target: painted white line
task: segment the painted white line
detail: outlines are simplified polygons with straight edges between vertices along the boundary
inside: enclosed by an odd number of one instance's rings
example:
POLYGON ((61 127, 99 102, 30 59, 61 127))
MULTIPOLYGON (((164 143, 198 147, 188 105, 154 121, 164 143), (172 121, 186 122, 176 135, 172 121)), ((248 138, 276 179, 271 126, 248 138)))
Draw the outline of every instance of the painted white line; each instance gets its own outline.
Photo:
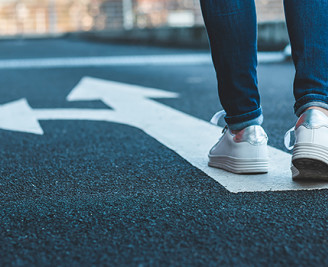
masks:
MULTIPOLYGON (((169 55, 132 56, 122 56, 100 57, 87 57, 65 58, 55 58, 33 59, 24 59, 0 60, 0 69, 28 69, 51 68, 68 68, 91 67, 114 66, 136 66, 157 65, 161 66, 166 65, 191 65, 212 64, 211 56, 207 53, 203 53, 201 54, 169 55)), ((284 61, 285 57, 284 53, 259 53, 258 57, 259 63, 271 63, 284 61)))
POLYGON ((285 53, 269 52, 263 52, 258 54, 258 61, 261 63, 276 63, 284 61, 286 59, 286 55, 285 53))

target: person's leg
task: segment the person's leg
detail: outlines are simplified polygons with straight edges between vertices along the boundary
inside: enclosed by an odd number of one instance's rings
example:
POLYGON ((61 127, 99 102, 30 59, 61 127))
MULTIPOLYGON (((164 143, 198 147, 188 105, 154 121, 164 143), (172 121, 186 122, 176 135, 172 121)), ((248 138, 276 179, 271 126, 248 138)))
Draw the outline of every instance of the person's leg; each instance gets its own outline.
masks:
MULTIPOLYGON (((267 135, 260 125, 263 119, 257 85, 257 29, 255 4, 254 0, 200 0, 204 19, 209 38, 213 61, 217 75, 219 96, 224 109, 227 114, 225 118, 228 125, 220 139, 212 148, 209 153, 209 166, 224 169, 231 172, 238 173, 264 173, 268 171, 267 135)), ((218 113, 213 119, 214 122, 221 113, 218 113)))
POLYGON ((328 180, 328 90, 328 15, 327 17, 328 4, 328 0, 284 0, 286 18, 292 49, 292 54, 296 70, 294 85, 294 94, 296 102, 294 107, 296 116, 300 116, 295 127, 295 144, 292 157, 292 173, 293 179, 323 179, 328 180))
POLYGON ((296 70, 294 85, 294 94, 296 102, 294 108, 296 115, 299 116, 308 108, 314 106, 328 109, 328 36, 327 32, 328 26, 328 0, 284 0, 286 19, 292 50, 292 55, 296 70))
POLYGON ((209 38, 212 56, 217 75, 220 100, 223 107, 227 114, 225 118, 228 125, 231 130, 240 130, 251 125, 260 125, 263 119, 260 104, 260 99, 258 91, 257 72, 257 28, 255 4, 254 0, 200 0, 204 19, 209 38))

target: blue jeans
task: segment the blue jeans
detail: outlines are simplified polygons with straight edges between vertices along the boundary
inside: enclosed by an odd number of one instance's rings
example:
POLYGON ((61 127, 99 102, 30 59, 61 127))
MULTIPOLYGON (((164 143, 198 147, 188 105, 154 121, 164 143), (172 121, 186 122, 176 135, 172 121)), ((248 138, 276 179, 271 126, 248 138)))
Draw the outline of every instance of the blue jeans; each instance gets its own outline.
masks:
MULTIPOLYGON (((200 0, 204 19, 209 39, 214 66, 217 74, 220 101, 227 114, 225 119, 230 129, 237 130, 253 125, 262 123, 263 118, 258 89, 257 70, 257 25, 255 4, 254 0, 200 0)), ((294 106, 295 113, 298 117, 307 107, 314 106, 328 108, 328 12, 328 0, 284 0, 286 19, 292 50, 292 55, 296 70, 294 85, 294 94, 296 102, 294 106)))

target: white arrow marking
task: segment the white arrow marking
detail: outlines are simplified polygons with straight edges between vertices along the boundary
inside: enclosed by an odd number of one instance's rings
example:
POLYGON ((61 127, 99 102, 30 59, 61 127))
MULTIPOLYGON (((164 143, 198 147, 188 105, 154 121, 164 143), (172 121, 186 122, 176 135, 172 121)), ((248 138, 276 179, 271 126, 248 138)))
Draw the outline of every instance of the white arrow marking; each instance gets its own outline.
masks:
POLYGON ((110 110, 94 109, 37 109, 33 110, 27 103, 26 99, 21 99, 16 101, 0 106, 0 129, 22 132, 32 133, 34 134, 43 135, 44 133, 38 121, 41 120, 81 120, 100 121, 117 122, 122 123, 124 120, 119 117, 119 115, 110 110))
POLYGON ((37 120, 71 119, 84 120, 113 121, 137 127, 177 153, 193 165, 217 181, 231 192, 243 192, 321 189, 328 188, 328 183, 297 183, 292 181, 289 168, 291 158, 289 154, 274 148, 270 147, 270 168, 268 174, 260 175, 237 175, 207 166, 207 154, 211 146, 217 141, 221 128, 159 103, 148 98, 167 98, 178 97, 176 93, 120 83, 85 77, 72 91, 67 98, 69 101, 82 100, 101 100, 107 105, 114 108, 114 110, 62 109, 42 109, 32 110, 24 99, 8 104, 0 106, 0 128, 17 131, 28 132, 38 134, 44 134, 37 120))
POLYGON ((293 182, 291 178, 290 167, 291 155, 277 149, 270 147, 270 169, 268 174, 260 175, 237 175, 213 168, 207 166, 207 155, 210 148, 217 140, 220 134, 222 128, 218 127, 157 102, 150 99, 152 96, 153 98, 178 97, 175 93, 120 83, 85 77, 81 81, 66 98, 70 101, 83 100, 102 100, 105 104, 114 108, 115 112, 121 116, 122 122, 139 128, 166 146, 173 150, 193 165, 201 170, 217 181, 231 192, 243 192, 268 191, 319 189, 328 188, 328 183, 308 183, 304 184, 293 182))
POLYGON ((2 129, 14 131, 33 133, 42 135, 43 131, 35 117, 33 110, 30 107, 25 99, 20 100, 16 101, 0 106, 0 128, 2 129))

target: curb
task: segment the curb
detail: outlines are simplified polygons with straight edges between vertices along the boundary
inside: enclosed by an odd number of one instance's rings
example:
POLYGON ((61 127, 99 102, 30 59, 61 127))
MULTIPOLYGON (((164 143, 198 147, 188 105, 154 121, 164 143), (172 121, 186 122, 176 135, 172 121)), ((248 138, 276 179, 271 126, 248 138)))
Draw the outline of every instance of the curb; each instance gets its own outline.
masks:
MULTIPOLYGON (((186 27, 172 28, 167 27, 143 29, 120 30, 85 32, 72 33, 66 34, 70 37, 75 38, 107 42, 129 43, 135 44, 154 45, 178 47, 209 49, 207 34, 204 26, 195 26, 193 27, 186 27)), ((279 21, 277 22, 266 22, 258 24, 258 47, 259 51, 282 51, 289 43, 287 28, 284 21, 279 21)))
POLYGON ((68 35, 65 33, 53 33, 49 34, 27 34, 21 35, 23 34, 15 35, 6 35, 0 36, 0 41, 4 41, 19 40, 32 40, 37 39, 35 40, 42 39, 53 39, 66 38, 64 37, 68 35))

